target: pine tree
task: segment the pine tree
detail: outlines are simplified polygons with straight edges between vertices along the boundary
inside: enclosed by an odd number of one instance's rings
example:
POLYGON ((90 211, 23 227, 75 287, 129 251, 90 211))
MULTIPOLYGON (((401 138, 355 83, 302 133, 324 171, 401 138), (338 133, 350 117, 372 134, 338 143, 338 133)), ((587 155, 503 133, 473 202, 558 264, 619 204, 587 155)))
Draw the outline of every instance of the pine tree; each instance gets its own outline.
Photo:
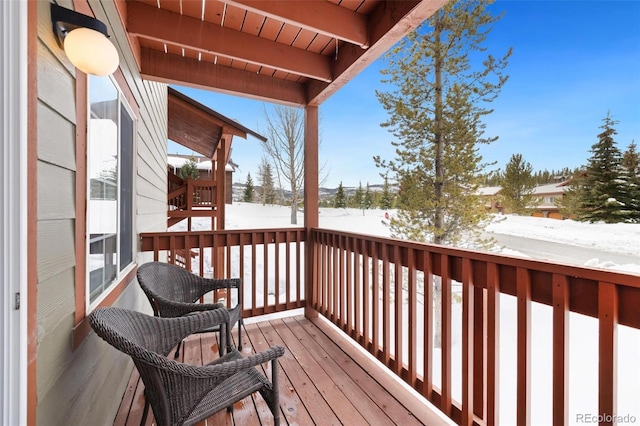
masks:
POLYGON ((250 175, 250 173, 248 173, 243 194, 243 201, 246 202, 252 202, 253 200, 254 192, 254 188, 252 179, 250 175))
POLYGON ((339 208, 346 208, 347 204, 347 201, 345 195, 343 186, 342 181, 341 181, 337 189, 334 201, 334 207, 339 208))
POLYGON ((499 60, 488 54, 481 64, 476 55, 486 50, 482 45, 491 29, 492 24, 501 18, 492 16, 486 9, 492 1, 457 0, 449 2, 435 13, 427 23, 405 37, 388 55, 389 67, 382 72, 387 78, 384 82, 392 86, 392 92, 376 92, 379 100, 391 117, 382 125, 390 129, 398 141, 391 144, 395 147, 396 158, 390 161, 375 157, 376 164, 394 174, 401 190, 398 217, 390 222, 393 236, 443 244, 456 244, 465 241, 479 241, 478 225, 486 216, 483 200, 475 193, 481 179, 484 166, 477 149, 477 144, 494 142, 495 138, 484 138, 483 117, 492 111, 485 106, 495 98, 508 78, 502 74, 512 50, 499 60))
POLYGON ((629 222, 640 223, 640 155, 637 151, 636 145, 633 140, 623 155, 621 163, 623 170, 625 185, 625 203, 628 212, 627 219, 629 222))
POLYGON ((353 197, 351 201, 351 206, 355 208, 363 208, 364 204, 364 190, 362 186, 361 182, 359 182, 359 185, 355 192, 353 197))
POLYGON ((501 194, 503 197, 505 205, 511 212, 518 214, 530 214, 536 201, 533 193, 537 183, 533 173, 533 169, 530 163, 524 161, 521 154, 513 154, 505 168, 505 172, 502 179, 502 186, 501 194))
POLYGON ((578 219, 585 221, 593 222, 602 221, 609 223, 614 223, 624 221, 628 213, 624 204, 625 198, 624 189, 621 177, 621 166, 622 156, 613 135, 618 134, 614 127, 617 123, 608 112, 603 121, 604 123, 600 128, 604 130, 598 135, 598 142, 593 145, 590 151, 593 155, 589 158, 584 177, 580 181, 578 219))
POLYGON ((370 209, 372 207, 373 203, 373 195, 370 189, 369 183, 367 181, 366 189, 364 197, 364 204, 366 209, 370 209))
POLYGON ((261 188, 261 200, 263 205, 268 204, 275 204, 276 200, 276 193, 273 180, 273 176, 271 166, 265 157, 263 157, 261 164, 259 168, 259 176, 261 188))
POLYGON ((180 168, 179 177, 182 179, 198 179, 199 175, 199 171, 197 165, 197 163, 194 157, 192 157, 180 168))
POLYGON ((383 186, 379 206, 383 209, 391 209, 393 202, 393 197, 391 193, 388 180, 388 177, 385 173, 383 186))

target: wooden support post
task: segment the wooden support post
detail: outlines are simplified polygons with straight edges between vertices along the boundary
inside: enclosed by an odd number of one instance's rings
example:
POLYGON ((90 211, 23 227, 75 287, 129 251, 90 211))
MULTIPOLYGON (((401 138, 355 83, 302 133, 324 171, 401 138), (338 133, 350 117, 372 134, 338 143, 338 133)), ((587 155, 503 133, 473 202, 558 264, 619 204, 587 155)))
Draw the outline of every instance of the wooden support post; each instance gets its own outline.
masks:
POLYGON ((531 417, 531 311, 531 280, 528 269, 518 268, 516 277, 517 281, 517 410, 517 426, 529 426, 531 417))
POLYGON ((569 416, 568 392, 569 374, 569 290, 567 277, 564 275, 558 275, 554 274, 552 280, 553 316, 553 420, 554 426, 559 426, 568 424, 569 416))
POLYGON ((318 316, 318 312, 313 309, 313 300, 318 285, 317 280, 317 276, 313 272, 314 253, 316 249, 312 231, 313 228, 317 228, 319 224, 319 183, 318 170, 319 172, 318 151, 319 136, 318 127, 318 106, 305 106, 304 153, 304 225, 307 236, 305 246, 305 296, 306 300, 305 311, 306 318, 314 318, 318 316))
POLYGON ((599 344, 599 373, 598 377, 599 389, 599 407, 598 414, 603 418, 599 425, 606 425, 617 424, 609 419, 616 414, 617 398, 617 334, 618 312, 618 298, 616 285, 611 283, 603 282, 599 282, 598 287, 599 344))

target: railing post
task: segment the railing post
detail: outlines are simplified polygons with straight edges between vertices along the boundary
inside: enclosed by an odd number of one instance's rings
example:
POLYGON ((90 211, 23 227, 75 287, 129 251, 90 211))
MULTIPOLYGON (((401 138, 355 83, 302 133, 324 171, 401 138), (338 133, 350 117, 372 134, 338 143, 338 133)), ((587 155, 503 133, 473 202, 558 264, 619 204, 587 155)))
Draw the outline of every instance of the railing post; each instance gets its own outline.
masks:
POLYGON ((318 316, 318 312, 313 309, 315 293, 318 284, 316 281, 317 277, 314 273, 314 269, 313 265, 315 258, 315 252, 316 248, 315 239, 312 229, 318 227, 319 223, 319 205, 318 201, 319 195, 318 160, 318 145, 319 141, 318 132, 318 107, 307 105, 305 109, 304 133, 304 225, 307 235, 305 247, 305 297, 306 301, 305 310, 305 316, 308 318, 313 318, 318 316))
POLYGON ((617 334, 618 312, 618 298, 616 284, 605 282, 598 282, 598 289, 599 344, 599 375, 598 373, 599 398, 598 414, 603 417, 599 425, 610 425, 617 423, 611 420, 611 416, 616 415, 617 397, 617 334))

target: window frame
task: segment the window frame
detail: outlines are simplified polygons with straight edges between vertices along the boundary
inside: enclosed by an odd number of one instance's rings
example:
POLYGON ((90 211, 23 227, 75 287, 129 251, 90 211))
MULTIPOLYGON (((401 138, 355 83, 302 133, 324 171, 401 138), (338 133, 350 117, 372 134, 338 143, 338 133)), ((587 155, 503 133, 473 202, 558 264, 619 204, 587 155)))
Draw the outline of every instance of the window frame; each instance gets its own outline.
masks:
MULTIPOLYGON (((132 162, 131 199, 130 222, 132 226, 131 232, 135 232, 133 228, 135 183, 136 165, 135 159, 137 151, 136 140, 138 120, 128 102, 117 80, 113 76, 103 77, 88 76, 87 81, 87 133, 86 154, 88 163, 91 154, 90 139, 91 101, 90 78, 107 78, 114 88, 117 94, 117 108, 116 113, 117 121, 117 179, 116 192, 117 196, 116 205, 117 216, 116 221, 116 247, 115 278, 104 284, 104 290, 91 302, 91 283, 90 276, 91 272, 88 268, 91 242, 96 238, 92 238, 88 228, 89 224, 88 217, 90 211, 91 189, 88 164, 85 178, 86 184, 86 219, 87 228, 85 242, 85 261, 87 266, 85 276, 85 313, 89 313, 101 305, 118 284, 135 266, 135 261, 133 257, 128 265, 121 265, 121 258, 122 252, 121 248, 122 224, 121 210, 122 194, 122 174, 123 170, 121 166, 123 156, 130 153, 122 153, 122 111, 126 112, 131 120, 132 124, 131 129, 132 134, 131 149, 132 162)), ((130 249, 132 253, 136 253, 132 238, 130 249)))
MULTIPOLYGON (((75 102, 76 106, 76 196, 75 245, 76 249, 74 326, 72 332, 72 349, 75 351, 90 333, 91 329, 88 319, 89 309, 86 302, 87 278, 87 257, 86 253, 87 235, 88 230, 86 217, 87 207, 87 135, 89 98, 88 97, 88 75, 77 71, 75 84, 76 90, 75 102)), ((134 124, 133 140, 132 203, 133 261, 131 267, 124 271, 117 277, 116 281, 105 294, 101 302, 91 308, 112 306, 134 278, 137 270, 136 256, 138 252, 136 220, 135 216, 137 185, 138 145, 138 132, 140 116, 140 107, 131 90, 121 70, 117 69, 112 76, 125 101, 134 124)))

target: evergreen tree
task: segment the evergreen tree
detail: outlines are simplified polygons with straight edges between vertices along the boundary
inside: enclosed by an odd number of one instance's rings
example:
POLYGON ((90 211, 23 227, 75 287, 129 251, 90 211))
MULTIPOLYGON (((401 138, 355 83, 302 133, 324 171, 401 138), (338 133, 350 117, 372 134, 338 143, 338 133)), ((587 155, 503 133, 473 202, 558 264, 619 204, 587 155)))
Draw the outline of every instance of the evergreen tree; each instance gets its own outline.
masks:
POLYGON ((480 183, 484 166, 477 148, 478 143, 491 143, 496 139, 484 137, 483 117, 491 112, 486 105, 494 99, 508 78, 502 74, 512 50, 499 60, 488 54, 481 63, 476 56, 487 49, 482 45, 491 29, 492 24, 499 19, 488 12, 487 7, 492 1, 453 0, 447 3, 416 31, 409 34, 387 56, 390 65, 382 73, 388 77, 383 82, 392 86, 392 91, 375 93, 390 117, 382 126, 387 127, 399 141, 391 143, 395 147, 396 158, 390 161, 375 157, 376 164, 394 174, 401 187, 401 200, 397 217, 390 222, 393 236, 441 244, 457 244, 464 240, 480 241, 477 226, 486 216, 483 200, 475 192, 480 183))
POLYGON ((276 191, 274 185, 272 170, 271 165, 264 156, 261 163, 259 170, 259 176, 261 188, 261 200, 263 205, 268 204, 276 204, 276 191))
POLYGON ((581 193, 583 185, 584 170, 576 170, 570 178, 568 185, 568 189, 564 192, 561 200, 556 200, 555 203, 558 206, 559 210, 563 217, 568 218, 578 217, 580 205, 581 193))
POLYGON ((588 160, 585 175, 580 181, 578 219, 591 222, 602 221, 608 223, 614 223, 624 221, 628 213, 624 204, 625 199, 624 188, 621 178, 621 168, 622 155, 613 136, 617 133, 614 127, 617 123, 609 114, 603 119, 604 124, 600 127, 603 131, 598 136, 598 142, 593 145, 591 149, 592 156, 588 160))
POLYGON ((628 213, 627 218, 629 222, 640 223, 640 155, 637 151, 635 142, 633 140, 623 155, 621 163, 622 165, 624 177, 626 198, 624 202, 627 207, 628 213))
POLYGON ((253 200, 254 192, 254 188, 252 179, 250 175, 250 173, 248 173, 243 194, 243 201, 246 202, 252 202, 253 200))
POLYGON ((364 190, 360 180, 358 188, 356 190, 352 199, 352 207, 359 208, 363 208, 364 204, 364 190))
POLYGON ((373 203, 373 195, 370 189, 369 183, 367 181, 366 189, 364 197, 364 205, 366 209, 370 209, 372 207, 373 203))
POLYGON ((533 192, 537 184, 536 180, 533 175, 533 169, 530 163, 524 161, 521 154, 513 154, 506 166, 501 185, 502 189, 501 194, 503 197, 505 205, 511 212, 518 214, 528 214, 532 211, 532 206, 537 203, 533 194, 533 192))
POLYGON ((345 195, 343 186, 342 181, 341 181, 337 189, 334 201, 334 207, 339 208, 345 208, 347 205, 347 201, 345 195))
POLYGON ((182 179, 198 179, 199 175, 199 171, 197 165, 197 163, 194 157, 192 157, 180 168, 179 177, 182 179))
POLYGON ((379 206, 383 209, 391 209, 393 202, 393 197, 391 193, 388 180, 388 177, 385 173, 381 197, 380 198, 379 206))

